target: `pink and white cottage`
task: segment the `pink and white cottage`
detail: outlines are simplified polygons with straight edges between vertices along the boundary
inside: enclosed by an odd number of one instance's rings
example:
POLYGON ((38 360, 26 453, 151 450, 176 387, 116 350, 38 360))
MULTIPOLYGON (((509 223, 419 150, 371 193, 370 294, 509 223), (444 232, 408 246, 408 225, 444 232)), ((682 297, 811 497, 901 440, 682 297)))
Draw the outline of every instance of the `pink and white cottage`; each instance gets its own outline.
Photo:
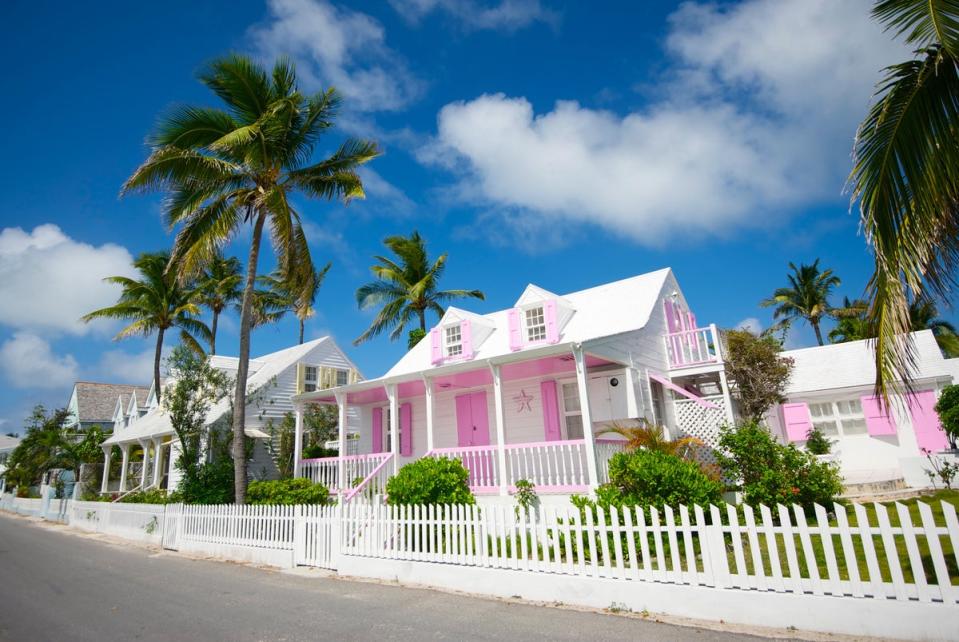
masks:
POLYGON ((519 480, 530 480, 541 495, 586 492, 607 480, 607 460, 622 447, 622 441, 597 434, 609 422, 642 418, 665 425, 671 436, 694 434, 713 446, 720 426, 734 419, 719 337, 715 325, 699 327, 670 268, 562 295, 529 284, 512 308, 482 315, 451 307, 425 338, 382 377, 295 396, 297 423, 295 464, 297 473, 344 492, 347 499, 384 481, 403 465, 420 457, 458 457, 470 472, 472 490, 478 495, 508 495, 519 480), (340 453, 348 452, 347 441, 356 442, 358 454, 320 459, 302 459, 303 409, 308 403, 338 404, 340 417, 340 453))

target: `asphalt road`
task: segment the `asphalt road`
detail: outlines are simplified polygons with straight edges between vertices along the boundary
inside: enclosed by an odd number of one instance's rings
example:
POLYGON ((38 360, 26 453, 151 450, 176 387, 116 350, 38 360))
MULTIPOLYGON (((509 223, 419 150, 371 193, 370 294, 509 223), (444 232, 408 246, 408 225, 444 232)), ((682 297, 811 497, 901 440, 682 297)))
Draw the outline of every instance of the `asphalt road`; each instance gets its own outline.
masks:
POLYGON ((617 616, 496 601, 425 590, 286 573, 226 563, 192 559, 135 546, 126 547, 60 531, 0 513, 0 640, 7 641, 218 640, 483 640, 732 640, 750 637, 617 616))

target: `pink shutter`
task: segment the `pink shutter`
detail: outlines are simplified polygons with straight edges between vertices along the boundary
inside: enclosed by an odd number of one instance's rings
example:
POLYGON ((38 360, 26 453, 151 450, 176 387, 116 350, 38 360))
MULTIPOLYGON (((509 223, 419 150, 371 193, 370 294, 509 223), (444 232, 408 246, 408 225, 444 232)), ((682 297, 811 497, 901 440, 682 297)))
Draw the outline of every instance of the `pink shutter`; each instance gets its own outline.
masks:
POLYGON ((806 441, 809 430, 813 427, 807 403, 786 403, 781 406, 784 425, 787 440, 792 441, 806 441))
POLYGON ((472 421, 471 396, 469 393, 455 397, 456 414, 458 441, 457 445, 461 448, 471 446, 472 442, 473 425, 472 421))
POLYGON ((689 329, 692 330, 697 328, 696 319, 696 315, 689 311, 688 316, 689 329))
POLYGON ((664 308, 666 319, 668 332, 673 333, 678 331, 674 309, 675 309, 674 303, 669 299, 664 299, 664 308))
POLYGON ((560 421, 557 391, 557 385, 555 380, 545 380, 541 382, 541 395, 543 411, 545 437, 545 441, 558 441, 562 439, 560 427, 560 421))
POLYGON ((466 360, 471 360, 474 356, 471 328, 471 322, 467 320, 462 321, 460 326, 461 336, 462 358, 466 360))
POLYGON ((377 407, 372 409, 372 453, 379 453, 383 452, 383 407, 377 407))
POLYGON ((930 452, 938 452, 949 447, 948 439, 942 427, 937 413, 934 408, 937 399, 934 391, 929 390, 911 394, 907 398, 918 445, 920 449, 924 449, 930 452))
POLYGON ((546 326, 546 341, 551 344, 557 343, 560 337, 558 325, 558 316, 557 303, 553 298, 545 302, 544 307, 544 318, 546 326))
POLYGON ((437 365, 443 362, 443 349, 442 340, 439 328, 434 328, 430 330, 431 350, 431 364, 437 365))
POLYGON ((872 396, 864 396, 860 398, 869 436, 887 436, 896 434, 896 425, 894 420, 888 413, 888 408, 884 407, 880 397, 872 396))
POLYGON ((405 403, 400 406, 400 456, 410 457, 413 453, 412 414, 412 407, 411 403, 405 403))
POLYGON ((512 308, 508 312, 509 345, 511 351, 517 351, 521 349, 523 345, 521 330, 520 315, 520 311, 516 308, 512 308))

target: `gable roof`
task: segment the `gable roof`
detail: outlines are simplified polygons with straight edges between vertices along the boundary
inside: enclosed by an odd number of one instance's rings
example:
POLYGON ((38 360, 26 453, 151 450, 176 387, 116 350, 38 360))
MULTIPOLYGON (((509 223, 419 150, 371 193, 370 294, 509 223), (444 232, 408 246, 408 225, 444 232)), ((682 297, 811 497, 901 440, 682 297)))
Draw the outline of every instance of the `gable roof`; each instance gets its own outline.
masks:
POLYGON ((122 396, 127 401, 132 393, 149 389, 141 386, 78 381, 74 384, 77 401, 77 420, 84 423, 93 422, 105 422, 112 423, 118 397, 122 396))
MULTIPOLYGON (((663 288, 671 274, 671 268, 664 268, 656 271, 562 295, 561 300, 575 312, 563 330, 562 343, 579 343, 643 328, 649 320, 663 288)), ((511 354, 508 335, 508 309, 477 316, 496 329, 476 351, 473 362, 511 354)), ((404 355, 382 378, 389 378, 409 375, 431 369, 431 344, 425 339, 404 355)), ((537 286, 529 285, 523 292, 545 293, 549 297, 556 296, 537 286)))
POLYGON ((0 435, 0 451, 12 450, 18 446, 21 441, 21 439, 17 437, 11 437, 7 435, 0 435))

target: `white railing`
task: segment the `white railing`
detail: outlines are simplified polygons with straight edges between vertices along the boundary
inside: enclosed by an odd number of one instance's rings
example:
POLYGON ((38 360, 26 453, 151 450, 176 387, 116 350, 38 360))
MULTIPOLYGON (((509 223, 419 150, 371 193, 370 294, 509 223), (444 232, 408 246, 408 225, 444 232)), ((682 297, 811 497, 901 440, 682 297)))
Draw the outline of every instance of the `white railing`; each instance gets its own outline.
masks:
POLYGON ((598 480, 600 484, 609 482, 609 462, 613 455, 625 451, 626 442, 622 440, 600 438, 595 440, 595 446, 594 446, 597 462, 597 470, 598 480))
POLYGON ((371 475, 383 462, 391 457, 392 453, 374 453, 362 455, 350 455, 342 458, 335 457, 302 460, 298 476, 308 478, 313 482, 323 484, 332 492, 347 491, 359 485, 371 475), (339 464, 342 459, 345 466, 345 484, 339 482, 339 464))
POLYGON ((715 325, 704 328, 698 328, 665 334, 664 336, 670 368, 681 368, 720 362, 722 358, 718 332, 715 325))
MULTIPOLYGON (((521 480, 531 481, 538 491, 553 492, 565 492, 586 490, 589 485, 585 440, 570 440, 515 444, 507 444, 503 446, 506 462, 506 486, 511 489, 521 480)), ((496 445, 485 446, 435 449, 426 454, 432 457, 446 457, 458 459, 470 473, 470 486, 474 493, 490 493, 498 491, 501 483, 496 445)))
POLYGON ((293 548, 294 507, 271 505, 211 505, 207 506, 175 505, 175 509, 179 510, 179 517, 182 521, 177 537, 180 547, 190 543, 288 550, 293 548))
POLYGON ((356 497, 360 497, 372 502, 375 497, 385 494, 386 486, 389 479, 392 475, 392 453, 389 453, 370 473, 370 474, 359 483, 343 494, 343 502, 349 502, 356 497))

